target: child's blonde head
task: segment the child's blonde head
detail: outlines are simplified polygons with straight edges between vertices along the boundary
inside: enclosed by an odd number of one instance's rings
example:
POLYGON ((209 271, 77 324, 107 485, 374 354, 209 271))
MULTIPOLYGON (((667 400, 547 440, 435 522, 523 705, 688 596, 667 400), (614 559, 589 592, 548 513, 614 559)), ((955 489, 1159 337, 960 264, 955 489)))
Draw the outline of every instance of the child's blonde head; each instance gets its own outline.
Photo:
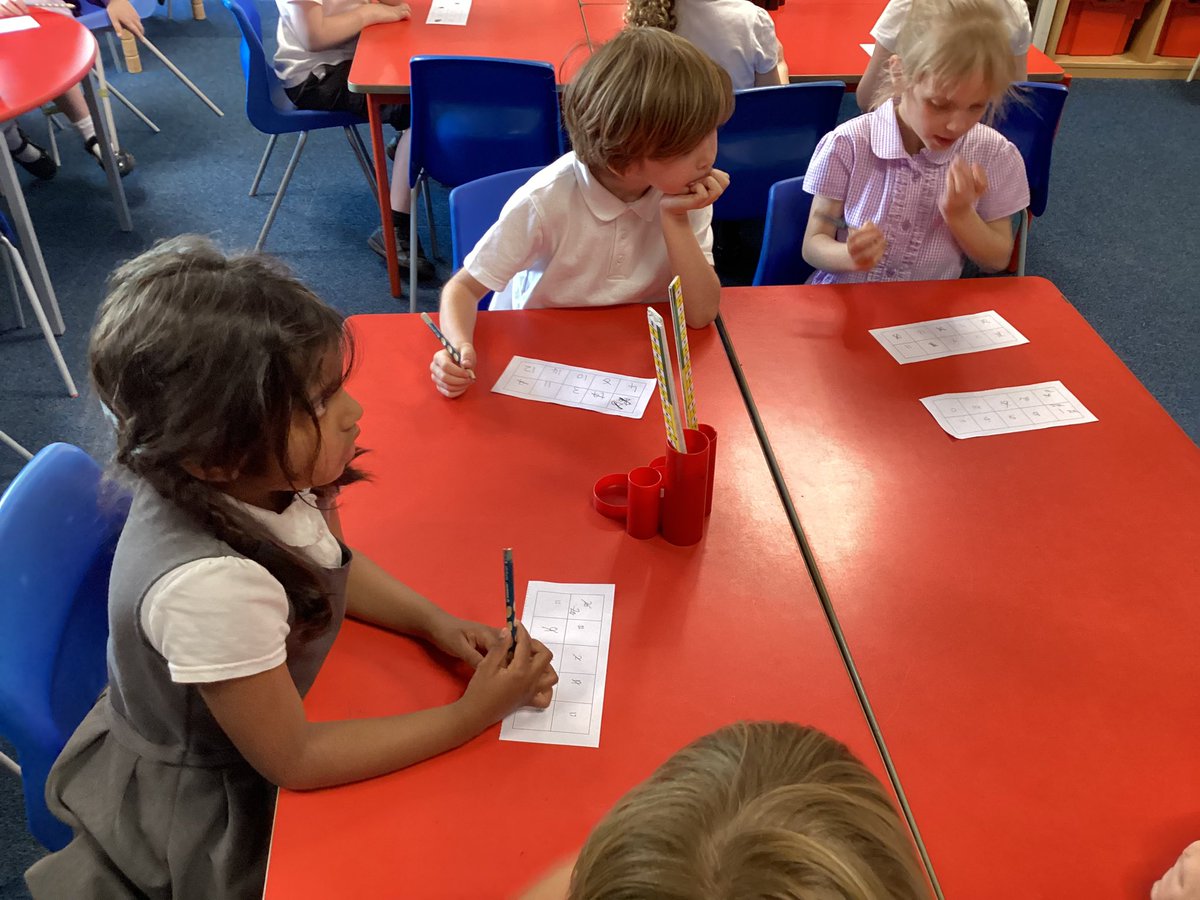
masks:
POLYGON ((986 88, 991 104, 991 113, 997 112, 1010 92, 1017 73, 1017 63, 1011 45, 1011 26, 1001 0, 914 0, 898 39, 894 54, 899 67, 893 66, 890 86, 885 87, 882 99, 892 96, 899 97, 906 88, 927 80, 941 90, 979 79, 986 88))
POLYGON ((628 0, 625 13, 625 22, 631 26, 656 27, 671 31, 675 30, 677 23, 676 5, 675 0, 628 0))
POLYGON ((816 730, 787 723, 737 723, 701 738, 674 755, 648 779, 625 795, 590 835, 577 860, 571 880, 570 900, 735 900, 820 898, 824 900, 926 900, 929 896, 905 829, 881 783, 840 743, 816 730))
POLYGON ((732 114, 733 102, 730 76, 690 42, 660 28, 626 28, 596 51, 563 93, 562 114, 575 154, 584 164, 621 173, 636 162, 647 159, 668 159, 689 152, 732 114))

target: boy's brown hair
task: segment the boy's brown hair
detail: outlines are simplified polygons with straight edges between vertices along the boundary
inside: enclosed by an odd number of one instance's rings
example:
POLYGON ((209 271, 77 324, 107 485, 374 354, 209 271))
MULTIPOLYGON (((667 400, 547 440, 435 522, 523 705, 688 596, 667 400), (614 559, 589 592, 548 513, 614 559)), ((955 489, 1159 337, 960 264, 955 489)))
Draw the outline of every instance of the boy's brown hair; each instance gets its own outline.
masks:
POLYGON ((841 743, 814 729, 787 723, 759 722, 733 724, 695 741, 671 757, 651 777, 625 795, 591 833, 575 864, 569 895, 572 900, 739 900, 819 898, 823 900, 928 900, 930 894, 905 827, 882 784, 841 743))
POLYGON ((729 118, 734 106, 729 74, 688 41, 660 28, 628 27, 597 50, 563 92, 562 115, 576 156, 586 165, 622 172, 639 160, 672 158, 692 150, 711 132, 729 118))

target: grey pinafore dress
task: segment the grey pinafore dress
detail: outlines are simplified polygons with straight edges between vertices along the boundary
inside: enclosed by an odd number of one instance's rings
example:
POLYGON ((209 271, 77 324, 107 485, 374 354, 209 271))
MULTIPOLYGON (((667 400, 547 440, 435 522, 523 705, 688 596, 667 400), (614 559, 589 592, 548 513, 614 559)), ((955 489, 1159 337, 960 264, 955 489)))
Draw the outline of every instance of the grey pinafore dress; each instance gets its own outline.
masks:
MULTIPOLYGON (((191 518, 144 484, 137 491, 116 551, 110 585, 107 689, 73 735, 52 769, 45 790, 50 810, 76 832, 70 845, 36 863, 25 875, 35 900, 142 897, 181 900, 261 897, 276 790, 244 760, 211 715, 195 685, 172 682, 165 659, 150 644, 141 627, 141 605, 149 588, 164 574, 194 559, 241 555, 199 528, 191 518)), ((344 547, 341 567, 323 570, 334 610, 328 629, 305 643, 292 634, 287 639, 287 666, 301 695, 308 691, 338 631, 345 612, 345 587, 351 554, 344 547)))

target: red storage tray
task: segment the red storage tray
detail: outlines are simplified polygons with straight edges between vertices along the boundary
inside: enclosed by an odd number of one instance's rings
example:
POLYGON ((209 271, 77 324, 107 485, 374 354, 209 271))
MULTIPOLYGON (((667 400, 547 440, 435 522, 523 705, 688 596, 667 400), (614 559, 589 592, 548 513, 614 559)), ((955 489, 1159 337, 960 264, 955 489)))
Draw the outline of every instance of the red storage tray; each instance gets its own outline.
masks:
POLYGON ((1147 0, 1071 0, 1057 47, 1056 53, 1080 56, 1100 56, 1117 55, 1125 52, 1132 26, 1143 11, 1147 0))
POLYGON ((1200 52, 1200 0, 1174 0, 1168 12, 1155 53, 1161 56, 1195 58, 1200 52))

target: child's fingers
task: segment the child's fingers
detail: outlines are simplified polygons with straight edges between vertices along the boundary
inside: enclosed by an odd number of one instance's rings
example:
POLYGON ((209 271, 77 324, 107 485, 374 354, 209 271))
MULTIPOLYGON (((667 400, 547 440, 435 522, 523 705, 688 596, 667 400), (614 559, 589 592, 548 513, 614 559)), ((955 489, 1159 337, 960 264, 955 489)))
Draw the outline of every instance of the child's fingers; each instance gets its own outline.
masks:
POLYGON ((972 165, 972 172, 976 193, 981 195, 987 191, 988 187, 988 180, 986 170, 979 164, 972 165))
POLYGON ((477 672, 495 673, 504 666, 511 639, 505 630, 496 643, 491 646, 477 667, 477 672))
POLYGON ((729 173, 715 168, 711 170, 709 177, 715 180, 722 191, 729 186, 731 180, 729 173))

